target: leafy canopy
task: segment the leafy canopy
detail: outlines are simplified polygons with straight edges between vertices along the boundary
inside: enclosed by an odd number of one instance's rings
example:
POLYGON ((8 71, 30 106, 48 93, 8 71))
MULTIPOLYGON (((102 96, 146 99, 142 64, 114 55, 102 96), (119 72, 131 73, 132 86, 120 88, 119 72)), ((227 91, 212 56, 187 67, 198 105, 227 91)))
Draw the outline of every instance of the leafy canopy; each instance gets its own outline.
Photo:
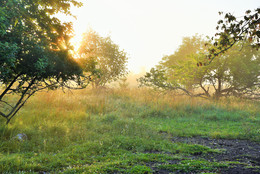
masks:
POLYGON ((33 94, 38 91, 46 88, 53 89, 62 86, 68 86, 68 82, 75 81, 77 85, 82 85, 81 77, 82 71, 79 65, 74 60, 69 51, 73 48, 68 44, 72 33, 72 23, 63 23, 53 15, 60 12, 70 15, 70 5, 80 6, 82 4, 74 0, 1 0, 0 3, 0 82, 4 84, 2 92, 0 96, 0 104, 1 108, 0 115, 7 119, 8 123, 29 98, 33 94), (16 103, 9 103, 7 94, 13 94, 14 93, 20 96, 16 103))
POLYGON ((113 42, 110 37, 101 37, 95 32, 91 30, 83 34, 83 38, 79 49, 80 61, 82 65, 84 70, 92 76, 93 83, 96 87, 100 86, 104 86, 105 84, 110 82, 115 81, 125 76, 127 72, 126 64, 128 59, 125 52, 120 50, 118 45, 113 42))
POLYGON ((204 40, 200 37, 194 36, 190 38, 184 38, 182 44, 174 54, 165 57, 156 68, 152 68, 145 76, 139 79, 140 85, 149 86, 156 89, 167 90, 173 90, 181 94, 185 94, 193 97, 198 96, 207 98, 212 97, 218 99, 225 96, 236 96, 244 98, 259 99, 260 73, 260 52, 250 46, 250 42, 238 42, 224 54, 207 66, 197 67, 195 62, 196 62, 204 58, 205 47, 203 47, 204 40), (244 49, 240 50, 240 49, 243 44, 244 49))
MULTIPOLYGON (((215 35, 215 37, 213 37, 204 45, 208 46, 208 51, 206 54, 206 60, 202 61, 197 64, 198 66, 207 65, 211 63, 214 58, 221 55, 231 48, 232 47, 238 42, 249 42, 252 47, 257 50, 259 49, 260 45, 260 8, 257 8, 257 9, 253 11, 249 10, 246 11, 244 16, 240 17, 236 17, 230 13, 223 14, 225 13, 219 11, 219 15, 223 15, 223 19, 220 19, 216 28, 218 31, 215 35)), ((241 48, 242 50, 243 46, 242 44, 241 48)))

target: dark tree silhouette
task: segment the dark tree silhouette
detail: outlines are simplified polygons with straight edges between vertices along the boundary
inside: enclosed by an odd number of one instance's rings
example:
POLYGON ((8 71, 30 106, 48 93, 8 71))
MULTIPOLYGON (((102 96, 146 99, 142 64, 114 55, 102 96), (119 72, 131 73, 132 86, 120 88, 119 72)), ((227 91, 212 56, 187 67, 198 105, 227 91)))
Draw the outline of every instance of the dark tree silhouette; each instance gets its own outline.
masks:
POLYGON ((71 23, 63 23, 53 16, 54 13, 61 12, 70 15, 70 5, 80 6, 81 4, 74 0, 36 0, 25 0, 21 1, 13 0, 0 0, 0 81, 2 89, 0 95, 0 115, 6 119, 8 123, 31 96, 37 91, 45 89, 55 89, 59 87, 74 87, 77 85, 83 85, 82 76, 82 70, 74 60, 70 52, 72 48, 68 42, 72 32, 71 23), (16 102, 10 101, 9 94, 15 94, 19 96, 16 102))

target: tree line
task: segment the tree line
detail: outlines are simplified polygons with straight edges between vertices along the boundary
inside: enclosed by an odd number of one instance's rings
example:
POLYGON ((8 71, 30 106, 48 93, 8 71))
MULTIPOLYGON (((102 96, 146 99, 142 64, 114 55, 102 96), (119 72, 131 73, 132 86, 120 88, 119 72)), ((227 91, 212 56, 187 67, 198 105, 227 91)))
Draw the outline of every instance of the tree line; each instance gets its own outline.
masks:
POLYGON ((199 97, 219 99, 221 97, 235 96, 237 97, 251 99, 259 99, 260 95, 259 91, 260 81, 260 52, 251 46, 249 42, 245 41, 239 41, 230 49, 206 66, 196 66, 197 62, 206 56, 202 53, 208 50, 204 46, 206 42, 201 36, 197 35, 191 37, 184 37, 181 45, 175 53, 171 55, 163 57, 161 62, 154 68, 147 72, 145 76, 138 79, 141 86, 149 86, 157 89, 166 90, 174 90, 180 94, 184 94, 193 97, 199 97))
POLYGON ((12 119, 31 96, 36 92, 46 89, 50 90, 60 88, 69 88, 76 89, 83 88, 90 83, 94 83, 96 87, 107 83, 117 79, 126 73, 126 64, 127 58, 125 52, 119 50, 119 47, 113 43, 110 37, 100 37, 96 32, 91 32, 85 35, 80 50, 80 60, 76 60, 73 54, 73 47, 69 41, 73 35, 72 23, 64 23, 54 16, 58 13, 63 13, 67 15, 72 15, 69 7, 74 6, 79 7, 83 4, 75 0, 0 0, 0 80, 2 89, 0 96, 0 115, 6 119, 7 123, 12 119), (15 94, 18 96, 16 101, 10 101, 9 95, 15 94))
POLYGON ((140 86, 147 86, 162 90, 168 90, 175 91, 182 95, 184 94, 193 97, 213 98, 218 99, 222 97, 234 96, 242 98, 260 100, 260 54, 259 50, 260 44, 260 7, 253 11, 248 10, 243 17, 238 18, 229 13, 218 12, 220 15, 224 15, 224 19, 219 20, 216 28, 217 32, 214 37, 201 38, 203 36, 196 35, 192 37, 184 37, 182 43, 174 54, 163 57, 159 65, 153 68, 142 77, 138 79, 140 86))
MULTIPOLYGON (((90 83, 96 88, 123 77, 127 74, 126 64, 128 59, 126 53, 108 37, 103 37, 91 30, 85 33, 76 60, 70 40, 73 35, 72 23, 64 23, 54 16, 58 13, 63 13, 71 16, 70 6, 79 7, 83 4, 75 0, 0 0, 0 81, 2 90, 0 96, 0 114, 8 123, 24 105, 32 95, 41 90, 51 90, 59 88, 82 89, 90 83), (13 94, 17 95, 13 98, 9 98, 13 94)), ((191 96, 212 97, 217 99, 224 96, 235 96, 247 98, 259 98, 260 67, 259 52, 259 18, 260 8, 253 12, 247 11, 245 17, 240 20, 228 13, 218 23, 216 36, 207 40, 198 35, 183 38, 183 43, 174 54, 163 57, 160 63, 143 77, 139 79, 140 85, 150 86, 159 89, 180 91, 185 94, 191 96), (212 61, 216 57, 218 58, 212 61)))

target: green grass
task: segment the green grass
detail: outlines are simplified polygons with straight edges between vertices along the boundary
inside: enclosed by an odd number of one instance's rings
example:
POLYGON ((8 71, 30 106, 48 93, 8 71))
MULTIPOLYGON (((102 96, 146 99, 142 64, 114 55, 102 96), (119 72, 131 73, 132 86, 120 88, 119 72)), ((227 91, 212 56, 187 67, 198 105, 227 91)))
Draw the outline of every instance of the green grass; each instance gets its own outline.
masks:
POLYGON ((256 141, 260 141, 259 136, 260 131, 259 127, 260 123, 259 120, 252 119, 249 117, 249 113, 245 112, 237 111, 229 111, 218 109, 213 110, 204 110, 204 112, 199 113, 195 111, 194 113, 185 112, 181 111, 180 112, 172 111, 167 112, 169 116, 163 117, 158 117, 152 115, 147 118, 140 120, 141 122, 145 121, 145 124, 150 125, 159 131, 167 132, 175 136, 189 136, 187 137, 196 136, 208 136, 212 138, 227 138, 236 139, 234 138, 243 139, 248 139, 256 141))
POLYGON ((206 171, 213 171, 219 168, 227 167, 228 165, 225 163, 214 162, 210 162, 203 160, 182 160, 182 161, 176 164, 170 164, 160 165, 159 168, 164 169, 166 169, 170 171, 174 171, 187 172, 191 171, 195 172, 206 171))
POLYGON ((196 153, 221 153, 221 150, 211 149, 205 146, 180 143, 172 143, 171 136, 206 136, 216 138, 231 138, 248 139, 254 141, 260 141, 260 114, 259 103, 246 103, 240 102, 224 104, 196 99, 189 100, 184 98, 176 98, 155 93, 148 90, 134 90, 124 91, 116 90, 105 92, 86 90, 82 90, 64 94, 60 91, 39 94, 33 97, 7 127, 4 119, 0 118, 0 172, 22 172, 26 173, 43 171, 54 173, 137 173, 151 173, 156 169, 209 172, 216 168, 228 167, 229 163, 219 163, 186 158, 196 153), (21 141, 14 138, 19 133, 25 133, 29 140, 21 141), (170 164, 169 161, 176 161, 178 164, 170 164))

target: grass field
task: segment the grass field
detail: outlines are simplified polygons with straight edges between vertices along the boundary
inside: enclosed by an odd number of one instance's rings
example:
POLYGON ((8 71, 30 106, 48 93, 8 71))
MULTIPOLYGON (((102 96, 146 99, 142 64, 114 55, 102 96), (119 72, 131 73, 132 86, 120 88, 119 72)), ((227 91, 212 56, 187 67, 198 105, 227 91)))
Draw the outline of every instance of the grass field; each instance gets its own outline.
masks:
MULTIPOLYGON (((208 137, 214 139, 244 139, 260 143, 260 102, 239 101, 234 99, 226 99, 218 102, 195 98, 177 97, 170 94, 162 94, 146 89, 134 89, 122 90, 118 89, 98 91, 87 89, 69 92, 55 91, 39 93, 26 104, 8 126, 5 125, 5 120, 1 118, 0 133, 0 169, 1 173, 91 173, 148 173, 173 172, 218 173, 223 168, 230 168, 239 161, 221 161, 207 160, 199 157, 193 158, 197 154, 214 154, 223 153, 223 149, 214 149, 207 146, 172 141, 172 137, 208 137), (27 139, 22 141, 14 137, 21 132, 27 135, 27 139)), ((245 164, 248 168, 253 167, 245 164)))

